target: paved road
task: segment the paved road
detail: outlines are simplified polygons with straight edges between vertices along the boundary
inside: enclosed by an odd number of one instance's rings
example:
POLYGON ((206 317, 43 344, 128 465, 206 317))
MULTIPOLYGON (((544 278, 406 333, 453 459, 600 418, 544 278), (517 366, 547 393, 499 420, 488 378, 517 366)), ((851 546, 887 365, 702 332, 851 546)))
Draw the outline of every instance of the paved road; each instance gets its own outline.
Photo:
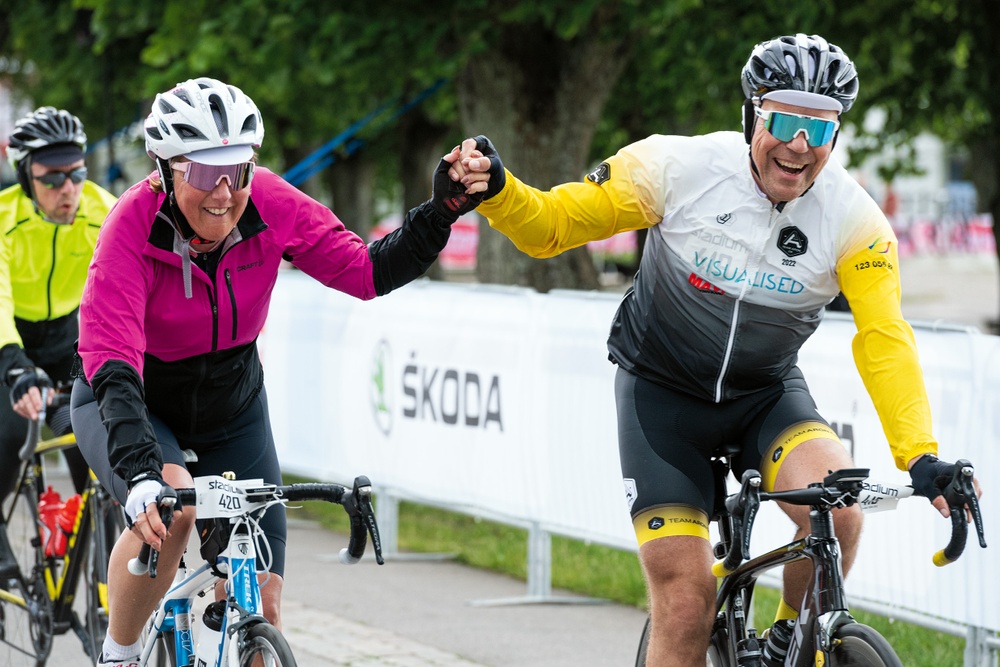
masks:
MULTIPOLYGON (((370 561, 347 567, 332 561, 345 540, 308 524, 294 523, 290 528, 284 611, 285 632, 302 667, 601 667, 631 664, 645 615, 640 610, 613 604, 534 604, 490 606, 472 603, 525 596, 525 582, 439 560, 395 560, 380 568, 370 561)), ((1000 313, 1000 288, 995 258, 983 255, 956 255, 948 257, 912 257, 902 260, 903 312, 908 319, 966 324, 983 328, 1000 313)), ((74 636, 57 637, 50 665, 57 667, 86 667, 87 663, 74 636)), ((6 665, 6 649, 0 646, 0 665, 6 665)))

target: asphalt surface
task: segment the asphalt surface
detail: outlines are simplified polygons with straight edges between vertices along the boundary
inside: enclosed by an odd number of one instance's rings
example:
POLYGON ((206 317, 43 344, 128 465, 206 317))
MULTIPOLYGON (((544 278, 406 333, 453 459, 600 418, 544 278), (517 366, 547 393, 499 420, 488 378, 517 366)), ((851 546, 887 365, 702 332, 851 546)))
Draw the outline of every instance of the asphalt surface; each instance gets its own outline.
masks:
MULTIPOLYGON (((482 602, 523 598, 528 591, 523 581, 437 559, 397 559, 381 567, 366 559, 354 567, 338 564, 335 557, 346 539, 307 523, 291 523, 283 609, 284 631, 302 667, 600 667, 632 664, 645 615, 639 609, 608 603, 561 603, 489 605, 482 602)), ((995 256, 981 255, 915 256, 902 259, 903 313, 909 320, 976 326, 985 332, 1000 313, 1000 286, 995 256)), ((85 667, 89 664, 74 636, 56 637, 50 665, 61 667, 85 667)), ((0 665, 7 665, 7 649, 0 646, 0 665)), ((561 591, 552 591, 560 600, 574 596, 561 591)))

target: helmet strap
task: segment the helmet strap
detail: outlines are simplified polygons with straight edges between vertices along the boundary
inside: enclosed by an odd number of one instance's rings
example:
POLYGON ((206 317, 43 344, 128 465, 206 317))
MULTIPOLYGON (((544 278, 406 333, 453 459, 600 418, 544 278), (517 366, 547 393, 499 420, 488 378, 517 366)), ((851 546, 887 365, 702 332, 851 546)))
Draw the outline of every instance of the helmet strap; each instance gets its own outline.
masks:
POLYGON ((743 110, 743 128, 745 140, 748 146, 751 142, 756 123, 756 119, 754 111, 754 104, 753 100, 748 98, 744 101, 743 110))

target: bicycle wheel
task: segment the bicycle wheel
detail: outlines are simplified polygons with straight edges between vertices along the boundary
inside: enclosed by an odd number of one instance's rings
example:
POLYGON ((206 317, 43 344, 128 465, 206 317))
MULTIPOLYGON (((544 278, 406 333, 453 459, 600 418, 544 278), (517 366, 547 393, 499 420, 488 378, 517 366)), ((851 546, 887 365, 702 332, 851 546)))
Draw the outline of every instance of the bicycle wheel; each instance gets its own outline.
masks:
POLYGON ((877 631, 870 627, 859 623, 850 623, 839 628, 834 634, 834 648, 828 662, 828 667, 902 667, 901 663, 889 643, 877 631))
POLYGON ((107 597, 108 565, 111 551, 118 537, 125 530, 125 522, 120 505, 101 489, 92 495, 91 508, 92 526, 88 557, 86 581, 87 590, 86 595, 86 631, 91 646, 90 655, 95 666, 97 662, 108 626, 108 601, 107 597))
POLYGON ((648 650, 649 636, 651 628, 651 620, 649 616, 647 616, 640 639, 636 660, 635 667, 646 667, 646 658, 648 650))
POLYGON ((296 667, 296 661, 286 640, 275 627, 267 623, 257 623, 249 626, 244 635, 239 648, 239 667, 255 667, 262 664, 266 667, 296 667))
MULTIPOLYGON (((729 660, 729 652, 726 631, 724 627, 717 627, 713 631, 706 659, 708 667, 733 667, 734 663, 729 660)), ((636 660, 635 667, 646 667, 646 659, 647 655, 650 629, 650 618, 647 617, 640 640, 636 660)))
POLYGON ((25 607, 10 601, 0 601, 0 667, 44 667, 52 644, 52 623, 51 606, 43 580, 34 581, 35 561, 35 545, 40 543, 36 520, 29 503, 30 495, 20 490, 10 496, 8 507, 3 507, 3 515, 8 521, 1 529, 5 530, 7 540, 18 564, 18 573, 13 577, 0 582, 0 587, 25 601, 25 607))

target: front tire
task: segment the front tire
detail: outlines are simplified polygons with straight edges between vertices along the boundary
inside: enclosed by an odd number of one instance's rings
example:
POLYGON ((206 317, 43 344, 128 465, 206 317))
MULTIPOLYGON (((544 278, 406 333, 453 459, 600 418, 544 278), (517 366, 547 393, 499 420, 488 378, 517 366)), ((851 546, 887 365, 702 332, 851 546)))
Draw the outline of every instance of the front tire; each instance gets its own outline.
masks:
POLYGON ((651 618, 647 616, 640 639, 635 666, 638 667, 646 667, 646 659, 648 648, 650 629, 651 631, 651 618))
POLYGON ((850 623, 839 628, 834 634, 834 647, 828 663, 828 667, 902 667, 901 663, 888 641, 871 627, 858 623, 850 623))
POLYGON ((239 667, 252 667, 258 657, 263 660, 263 664, 269 667, 296 667, 296 662, 287 641, 275 627, 267 623, 258 623, 250 626, 243 636, 239 650, 239 667))
MULTIPOLYGON (((729 645, 725 627, 716 627, 713 631, 707 655, 707 666, 712 667, 730 667, 735 664, 729 660, 729 645)), ((647 616, 640 640, 636 660, 635 667, 646 667, 646 661, 651 623, 651 619, 647 616)))

